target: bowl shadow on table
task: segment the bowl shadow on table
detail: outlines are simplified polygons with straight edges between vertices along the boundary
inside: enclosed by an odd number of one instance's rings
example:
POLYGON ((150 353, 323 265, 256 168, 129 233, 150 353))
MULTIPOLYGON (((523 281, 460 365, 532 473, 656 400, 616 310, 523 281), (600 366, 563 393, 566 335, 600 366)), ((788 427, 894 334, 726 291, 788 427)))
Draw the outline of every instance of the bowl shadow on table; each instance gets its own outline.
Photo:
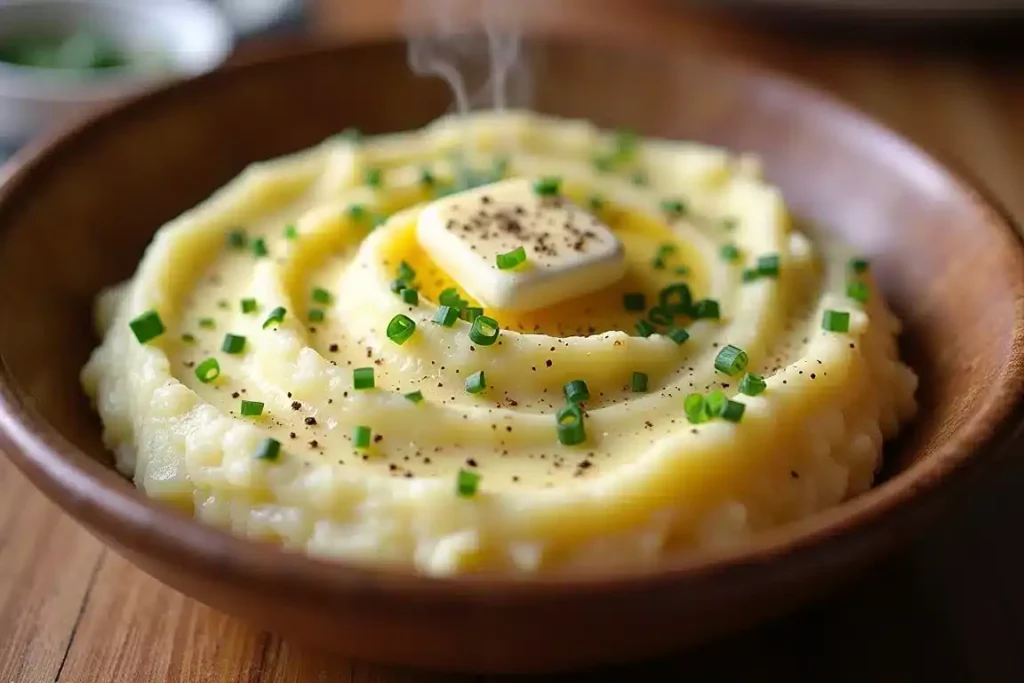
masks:
MULTIPOLYGON (((94 343, 90 310, 96 291, 129 276, 157 226, 193 206, 253 162, 303 149, 352 124, 372 133, 416 127, 447 110, 450 95, 437 81, 410 78, 398 46, 373 46, 357 57, 373 69, 353 68, 352 56, 311 54, 242 73, 225 88, 214 89, 212 79, 188 85, 203 96, 203 106, 186 105, 175 91, 159 93, 128 114, 101 121, 56 149, 45 161, 29 161, 36 187, 46 187, 47 196, 17 192, 0 217, 0 305, 5 319, 21 323, 0 327, 0 352, 6 365, 40 414, 61 427, 62 436, 105 464, 111 461, 99 440, 97 422, 78 386, 77 375, 94 343), (295 68, 302 68, 303 84, 288 85, 295 68), (374 97, 355 100, 352 93, 375 92, 374 97), (396 84, 381 92, 379 83, 396 84)), ((889 135, 800 91, 770 79, 746 81, 748 91, 715 79, 713 69, 645 53, 558 47, 545 49, 545 70, 535 89, 538 110, 593 119, 605 126, 634 126, 649 134, 692 138, 766 153, 768 175, 782 185, 796 212, 838 231, 875 260, 876 272, 896 310, 907 319, 907 355, 922 375, 923 417, 891 451, 885 477, 894 478, 941 440, 943 420, 964 420, 962 411, 985 384, 969 380, 965 364, 977 363, 982 377, 998 378, 998 357, 967 358, 961 351, 984 346, 977 336, 991 330, 1003 341, 1014 318, 1015 274, 981 271, 992 283, 1008 283, 1006 291, 994 292, 986 310, 958 311, 948 305, 949 286, 924 286, 962 246, 969 256, 990 257, 983 243, 965 248, 957 222, 1000 221, 924 159, 889 135), (802 131, 821 125, 816 117, 825 117, 842 137, 825 156, 802 131), (913 237, 933 221, 935 243, 911 260, 913 237), (872 172, 882 160, 901 169, 903 187, 892 187, 893 177, 872 172), (966 322, 987 326, 952 338, 933 333, 966 322), (771 124, 775 137, 765 137, 764 126, 771 124), (868 200, 851 198, 850 187, 868 200), (753 102, 758 108, 757 118, 747 110, 753 102)), ((776 575, 773 595, 750 607, 748 620, 776 611, 828 584, 822 576, 807 584, 776 575)), ((874 555, 845 548, 851 572, 874 555)), ((907 526, 900 526, 879 548, 898 545, 907 526)), ((973 302, 980 299, 973 282, 960 282, 973 302)), ((614 644, 613 628, 602 635, 614 644)))

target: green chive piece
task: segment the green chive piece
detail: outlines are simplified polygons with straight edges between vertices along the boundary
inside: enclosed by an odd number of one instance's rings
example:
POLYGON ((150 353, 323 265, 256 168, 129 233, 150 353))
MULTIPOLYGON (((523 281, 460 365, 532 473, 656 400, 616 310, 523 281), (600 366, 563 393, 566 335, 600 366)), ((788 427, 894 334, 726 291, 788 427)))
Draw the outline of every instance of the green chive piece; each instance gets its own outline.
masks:
POLYGON ((198 323, 201 328, 206 329, 214 329, 216 325, 215 320, 212 318, 207 317, 199 319, 198 323))
POLYGON ((144 344, 162 335, 166 329, 158 313, 154 310, 150 310, 141 314, 130 321, 129 325, 140 344, 144 344))
POLYGON ((673 327, 668 330, 666 337, 667 336, 678 345, 681 345, 688 340, 690 336, 687 330, 677 327, 673 327))
POLYGON ((214 358, 207 358, 196 366, 195 370, 195 374, 199 381, 205 384, 209 383, 219 377, 221 371, 218 361, 214 358))
POLYGON ((262 238, 258 238, 253 240, 251 244, 253 253, 258 258, 266 257, 269 253, 265 240, 262 238))
POLYGON ((418 305, 419 298, 417 289, 407 288, 401 291, 401 297, 404 303, 411 305, 418 305))
POLYGON ((358 449, 364 449, 369 448, 371 441, 372 431, 370 427, 366 426, 357 426, 353 428, 352 439, 354 447, 358 449))
POLYGON ((684 276, 689 274, 690 272, 689 268, 685 266, 679 266, 674 270, 674 274, 684 276))
POLYGON ((399 294, 409 288, 407 284, 404 280, 400 279, 393 279, 390 284, 390 290, 394 293, 399 294))
POLYGON ((246 339, 244 336, 227 333, 224 338, 221 349, 224 352, 230 354, 240 354, 244 350, 246 343, 246 339))
POLYGON ((648 375, 645 373, 637 371, 632 373, 631 380, 631 390, 635 393, 646 393, 648 390, 648 375))
POLYGON ((264 322, 261 328, 266 329, 273 325, 279 325, 285 317, 286 313, 286 309, 282 307, 275 307, 270 313, 264 322))
POLYGON ((348 207, 346 212, 348 217, 352 220, 357 221, 362 221, 366 219, 368 215, 367 209, 362 204, 353 204, 348 207))
POLYGON ((644 293, 640 292, 631 292, 623 294, 623 304, 626 311, 642 311, 646 309, 646 298, 644 293))
POLYGON ((386 329, 386 334, 389 339, 398 345, 402 345, 412 337, 416 329, 416 325, 414 321, 403 314, 397 314, 390 321, 386 329))
POLYGON ((657 305, 648 312, 648 320, 653 324, 662 326, 669 325, 673 322, 674 316, 670 311, 665 308, 657 305))
POLYGON ((476 394, 480 393, 486 389, 486 380, 484 371, 480 370, 470 375, 465 381, 465 390, 471 394, 476 394))
POLYGON ((310 322, 323 322, 325 318, 325 314, 323 310, 318 308, 313 308, 308 311, 307 317, 310 322))
POLYGON ((721 319, 719 303, 715 300, 709 299, 704 299, 694 303, 691 313, 691 317, 696 320, 703 319, 721 319))
POLYGON ((739 222, 737 218, 731 217, 723 218, 721 222, 723 228, 728 231, 732 231, 737 227, 739 222))
POLYGON ((645 338, 651 336, 654 332, 654 328, 647 320, 641 320, 636 323, 635 328, 638 336, 645 338))
POLYGON ((734 263, 738 261, 740 257, 740 251, 734 244, 725 244, 720 249, 720 257, 725 261, 729 263, 734 263))
POLYGON ((262 460, 275 461, 279 456, 281 449, 281 445, 279 441, 271 438, 266 438, 260 442, 254 454, 254 459, 262 460))
POLYGON ((692 296, 691 291, 688 285, 684 283, 676 283, 663 288, 659 293, 659 306, 674 315, 684 314, 690 311, 692 304, 692 296))
POLYGON ((719 390, 714 390, 707 395, 705 399, 705 411, 708 418, 713 419, 721 416, 728 400, 723 391, 719 390))
POLYGON ((637 186, 646 186, 649 182, 649 178, 647 172, 639 168, 630 175, 630 179, 631 183, 637 186))
POLYGON ((741 380, 739 384, 739 389, 740 393, 750 396, 755 396, 759 395, 765 391, 767 387, 765 380, 759 375, 751 373, 746 373, 741 380))
POLYGON ((461 298, 457 290, 453 287, 444 289, 438 296, 438 303, 442 305, 460 309, 466 307, 467 302, 461 298))
POLYGON ((419 181, 421 185, 427 188, 433 188, 436 183, 436 178, 429 168, 422 168, 419 181))
POLYGON ((555 196, 560 193, 561 183, 561 179, 556 176, 549 176, 535 180, 533 184, 533 191, 539 196, 546 197, 555 196))
POLYGON ((707 420, 705 404, 705 400, 703 396, 697 393, 692 393, 685 397, 684 402, 684 411, 688 420, 692 424, 701 424, 707 420))
POLYGON ((460 315, 461 318, 471 323, 483 314, 483 309, 479 307, 468 307, 461 310, 460 315))
POLYGON ((663 212, 671 216, 676 217, 684 215, 687 211, 687 206, 682 200, 663 200, 660 205, 663 212))
POLYGON ((241 300, 241 308, 242 312, 246 314, 254 312, 258 308, 258 304, 255 298, 246 298, 241 300))
POLYGON ((415 404, 422 402, 424 398, 422 391, 417 390, 412 392, 404 394, 404 398, 415 404))
POLYGON ((563 386, 563 393, 566 399, 569 403, 573 404, 589 400, 590 393, 585 380, 571 380, 563 386))
POLYGON ((664 269, 666 264, 666 259, 675 253, 677 249, 674 244, 662 244, 657 250, 652 262, 652 266, 656 269, 664 269))
POLYGON ((469 335, 472 341, 482 346, 488 346, 493 345, 498 338, 500 331, 500 327, 497 321, 488 316, 480 315, 473 320, 469 335))
POLYGON ((726 420, 735 423, 739 423, 741 420, 745 411, 745 404, 743 403, 731 400, 727 400, 725 405, 719 415, 726 420))
POLYGON ((596 195, 592 195, 588 200, 588 206, 591 212, 599 212, 604 208, 606 203, 604 199, 600 196, 596 195))
POLYGON ((849 266, 856 274, 862 274, 868 270, 869 266, 869 262, 867 259, 858 257, 859 258, 852 258, 849 262, 849 266))
POLYGON ((290 224, 285 226, 284 231, 284 235, 286 239, 290 240, 294 240, 298 238, 298 232, 297 228, 294 224, 290 224))
POLYGON ((226 240, 229 247, 236 249, 244 249, 247 243, 247 236, 244 230, 239 229, 235 230, 232 230, 227 233, 226 240))
POLYGON ((765 277, 778 277, 780 269, 780 256, 777 254, 767 254, 758 257, 756 268, 759 275, 765 277))
POLYGON ((380 188, 383 182, 383 173, 381 169, 376 167, 370 167, 365 170, 364 175, 364 182, 369 186, 373 188, 380 188))
POLYGON ((397 278, 410 283, 416 278, 416 270, 404 260, 399 263, 397 270, 397 278))
POLYGON ((844 312, 832 310, 826 310, 823 315, 822 326, 826 331, 838 333, 845 333, 849 331, 850 317, 849 312, 844 312))
POLYGON ((241 400, 240 412, 242 416, 258 416, 262 414, 265 403, 256 401, 241 400))
POLYGON ((560 409, 556 415, 556 431, 559 442, 565 445, 578 445, 586 440, 583 411, 578 405, 572 404, 560 409))
POLYGON ((592 159, 592 163, 595 169, 600 173, 608 173, 613 170, 616 162, 614 158, 607 154, 596 154, 592 159))
POLYGON ((758 269, 754 268, 747 268, 742 271, 741 279, 743 283, 748 283, 753 282, 761 278, 761 274, 758 269))
POLYGON ((443 305, 438 308, 432 321, 445 327, 452 327, 459 316, 459 309, 444 305, 443 305))
POLYGON ((366 389, 370 389, 375 387, 374 367, 364 367, 353 369, 353 384, 354 388, 359 390, 366 389))
POLYGON ((456 496, 463 498, 471 498, 475 496, 478 490, 481 477, 478 473, 462 468, 460 468, 457 474, 456 481, 456 496))
POLYGON ((512 269, 526 262, 527 256, 524 246, 520 246, 515 249, 506 253, 496 254, 496 264, 499 270, 507 270, 512 269))
POLYGON ((846 295, 851 299, 863 304, 867 302, 870 295, 870 291, 868 286, 866 283, 859 281, 852 281, 847 284, 846 295))
POLYGON ((181 342, 189 344, 195 344, 196 340, 195 336, 190 333, 185 333, 181 335, 181 342))
POLYGON ((312 290, 312 298, 314 302, 327 305, 331 303, 333 298, 331 293, 327 290, 321 287, 317 287, 312 290))
POLYGON ((730 344, 721 349, 717 355, 714 363, 715 369, 729 376, 734 376, 744 371, 748 364, 749 360, 748 355, 741 349, 730 344))

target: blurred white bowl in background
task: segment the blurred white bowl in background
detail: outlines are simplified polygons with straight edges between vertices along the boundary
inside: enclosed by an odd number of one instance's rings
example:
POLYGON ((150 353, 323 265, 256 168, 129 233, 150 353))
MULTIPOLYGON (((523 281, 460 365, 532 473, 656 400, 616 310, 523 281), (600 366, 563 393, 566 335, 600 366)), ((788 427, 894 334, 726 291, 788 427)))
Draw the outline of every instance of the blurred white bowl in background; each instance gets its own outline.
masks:
POLYGON ((233 33, 222 12, 212 5, 201 0, 0 0, 0 44, 28 35, 71 35, 81 31, 91 32, 110 40, 129 60, 129 66, 88 70, 72 70, 22 66, 0 61, 0 147, 15 145, 98 104, 114 100, 161 81, 194 75, 213 69, 226 59, 233 45, 233 33))

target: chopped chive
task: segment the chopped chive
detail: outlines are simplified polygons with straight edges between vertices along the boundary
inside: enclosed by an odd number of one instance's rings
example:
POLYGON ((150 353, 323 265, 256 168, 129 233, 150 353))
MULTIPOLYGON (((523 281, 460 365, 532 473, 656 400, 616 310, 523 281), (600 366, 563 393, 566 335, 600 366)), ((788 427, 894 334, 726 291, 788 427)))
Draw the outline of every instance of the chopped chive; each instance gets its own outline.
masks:
POLYGON ((216 324, 213 318, 206 317, 199 319, 198 323, 201 328, 208 329, 214 329, 216 324))
POLYGON ((480 370, 470 375, 465 381, 465 390, 471 394, 476 394, 480 393, 486 389, 486 380, 484 371, 480 370))
POLYGON ((439 304, 459 309, 464 308, 467 304, 467 302, 461 298, 457 290, 453 287, 444 289, 439 295, 438 300, 439 304))
POLYGON ((224 338, 221 349, 224 352, 230 354, 240 354, 244 350, 246 343, 246 339, 244 336, 227 333, 224 338))
POLYGON ((416 329, 416 325, 414 321, 403 314, 397 314, 390 321, 386 329, 386 334, 389 339, 398 345, 402 345, 412 337, 416 329))
POLYGON ((258 416, 262 414, 265 403, 256 401, 242 400, 240 407, 240 412, 242 416, 258 416))
POLYGON ((411 305, 418 305, 419 298, 417 289, 407 288, 401 291, 401 297, 404 303, 411 305))
POLYGON ((602 153, 603 154, 596 154, 592 159, 592 163, 595 169, 600 173, 609 173, 614 169, 615 163, 615 159, 610 155, 602 153))
POLYGON ((428 188, 432 188, 436 183, 436 179, 434 175, 429 168, 422 168, 419 181, 421 185, 428 188))
POLYGON ((739 384, 739 389, 740 393, 750 396, 755 396, 759 395, 765 391, 767 386, 765 380, 759 375, 751 373, 746 373, 741 380, 739 384))
POLYGON ((849 331, 850 315, 848 312, 844 312, 831 310, 826 310, 823 315, 822 326, 826 331, 838 333, 845 333, 849 331))
POLYGON ((636 323, 635 328, 638 336, 645 338, 651 336, 654 332, 654 328, 647 320, 641 320, 636 323))
POLYGON ((684 276, 690 274, 690 269, 685 266, 680 266, 674 269, 674 274, 684 276))
POLYGON ((740 256, 740 251, 734 244, 725 244, 720 249, 720 257, 725 261, 729 263, 734 263, 738 261, 740 256))
POLYGON ((325 318, 325 314, 323 310, 318 308, 312 308, 307 312, 307 317, 310 322, 323 322, 325 318))
POLYGON ((681 345, 688 340, 690 336, 687 330, 677 327, 671 327, 667 333, 667 336, 678 345, 681 345))
POLYGON ((748 364, 749 360, 748 355, 741 349, 730 344, 721 349, 717 355, 713 366, 719 371, 730 376, 734 376, 744 371, 748 364))
POLYGON ((847 284, 846 293, 849 298, 863 304, 867 302, 869 298, 870 292, 868 285, 866 283, 859 281, 852 281, 847 284))
POLYGON ((247 243, 247 236, 244 230, 237 229, 239 230, 232 230, 227 233, 226 240, 229 247, 236 249, 244 249, 247 243))
POLYGON ((722 228, 728 231, 734 230, 738 225, 738 219, 732 217, 728 217, 721 220, 722 228))
POLYGON ((655 306, 648 313, 648 320, 655 325, 670 325, 674 319, 674 315, 670 311, 665 308, 660 306, 655 306))
POLYGON ((756 266, 758 274, 765 277, 778 277, 780 269, 780 256, 777 254, 767 254, 758 257, 756 266))
POLYGON ((185 333, 181 335, 181 341, 188 344, 195 344, 196 340, 195 336, 190 333, 185 333))
POLYGON ((707 395, 705 399, 705 412, 708 418, 713 419, 721 416, 728 400, 725 394, 720 390, 714 390, 707 395))
POLYGON ((725 405, 719 415, 724 419, 731 422, 736 423, 740 422, 745 411, 745 404, 741 402, 731 400, 727 400, 725 405))
POLYGON ((672 216, 681 216, 687 212, 687 206, 682 200, 663 200, 660 205, 663 212, 672 216))
POLYGON ((287 224, 284 229, 284 235, 286 239, 291 240, 295 240, 298 236, 298 232, 297 227, 293 224, 287 224))
POLYGON ((367 209, 362 204, 353 204, 348 207, 346 213, 349 218, 356 221, 363 221, 368 215, 367 209))
POLYGON ((369 447, 371 442, 372 431, 370 427, 366 426, 357 426, 353 428, 352 439, 354 447, 358 449, 365 449, 369 447))
POLYGON ((549 176, 535 180, 533 184, 533 190, 538 196, 547 197, 558 195, 561 187, 561 178, 554 176, 549 176))
POLYGON ((405 280, 399 279, 393 279, 390 284, 390 290, 394 293, 399 294, 409 288, 405 280))
POLYGON ((524 247, 520 246, 515 249, 506 253, 496 254, 496 264, 499 270, 507 270, 512 269, 524 263, 527 259, 527 255, 524 247))
POLYGON ((630 179, 631 183, 637 186, 646 186, 649 182, 649 178, 647 172, 641 169, 639 169, 630 174, 630 179))
POLYGON ((445 327, 452 327, 459 316, 459 309, 450 307, 451 306, 443 305, 438 308, 432 321, 445 327))
POLYGON ((493 345, 499 336, 500 328, 496 320, 487 316, 481 315, 473 320, 469 335, 472 341, 482 346, 486 346, 493 345))
POLYGON ((468 322, 472 323, 474 321, 483 314, 483 309, 479 307, 466 307, 460 311, 460 317, 468 322))
POLYGON ((269 252, 265 240, 262 238, 257 238, 252 241, 251 246, 254 255, 258 258, 266 257, 269 252))
POLYGON ((130 328, 140 343, 144 344, 162 335, 166 329, 158 313, 154 310, 150 310, 143 313, 131 320, 129 324, 130 328))
POLYGON ((364 182, 369 186, 373 188, 377 188, 381 187, 383 180, 383 174, 381 169, 377 167, 370 167, 365 170, 364 175, 364 182))
POLYGON ((478 490, 481 477, 478 473, 462 468, 460 468, 457 474, 456 481, 456 496, 464 498, 471 498, 475 496, 478 490))
POLYGON ((852 258, 849 262, 849 266, 856 274, 861 274, 867 271, 869 267, 869 262, 866 258, 852 258))
POLYGON ((586 438, 584 423, 584 416, 581 408, 574 403, 560 409, 556 415, 556 431, 559 442, 565 445, 576 445, 582 443, 586 438))
POLYGON ((758 269, 754 268, 747 268, 742 271, 741 279, 743 283, 748 283, 753 282, 761 278, 761 274, 758 269))
POLYGON ((286 316, 286 309, 282 307, 275 307, 270 313, 262 325, 263 329, 270 327, 271 325, 280 324, 286 316))
POLYGON ((590 392, 584 380, 573 380, 563 385, 563 393, 567 401, 573 404, 588 400, 590 397, 590 392))
POLYGON ((648 390, 648 374, 634 370, 631 377, 631 390, 635 393, 646 393, 648 390))
POLYGON ((684 412, 688 420, 692 424, 699 424, 705 422, 707 419, 704 397, 697 393, 692 393, 685 397, 684 402, 684 412))
POLYGON ((699 319, 720 319, 720 309, 719 304, 716 300, 710 299, 704 299, 694 303, 691 313, 691 317, 696 320, 699 319))
POLYGON ((623 304, 626 311, 642 311, 646 309, 646 298, 644 293, 640 292, 631 292, 623 294, 623 304))
POLYGON ((652 266, 654 269, 661 270, 665 269, 666 266, 664 258, 657 256, 652 260, 652 266))
POLYGON ((692 296, 691 291, 688 285, 684 283, 676 283, 663 288, 659 293, 659 306, 674 315, 684 314, 690 311, 692 304, 692 296))
POLYGON ((256 299, 252 298, 246 298, 241 300, 241 308, 242 312, 246 314, 254 312, 258 306, 256 299))
POLYGON ((312 290, 312 298, 314 302, 324 304, 330 304, 332 301, 332 294, 327 290, 321 287, 317 287, 312 290))
POLYGON ((424 399, 424 397, 422 391, 418 390, 404 394, 404 398, 415 404, 421 403, 424 399))
POLYGON ((216 379, 220 374, 220 367, 218 361, 214 358, 208 358, 198 364, 195 370, 196 377, 204 384, 209 383, 216 379))
POLYGON ((374 367, 361 367, 353 370, 353 385, 356 390, 370 389, 375 387, 374 367))
POLYGON ((595 195, 591 195, 588 200, 588 206, 591 212, 596 212, 601 211, 605 206, 606 202, 601 196, 595 195))
POLYGON ((259 443, 253 457, 259 460, 263 460, 274 461, 279 457, 281 446, 280 442, 272 438, 266 438, 259 443))
POLYGON ((397 277, 400 279, 410 283, 416 278, 416 270, 404 260, 399 263, 397 270, 397 277))

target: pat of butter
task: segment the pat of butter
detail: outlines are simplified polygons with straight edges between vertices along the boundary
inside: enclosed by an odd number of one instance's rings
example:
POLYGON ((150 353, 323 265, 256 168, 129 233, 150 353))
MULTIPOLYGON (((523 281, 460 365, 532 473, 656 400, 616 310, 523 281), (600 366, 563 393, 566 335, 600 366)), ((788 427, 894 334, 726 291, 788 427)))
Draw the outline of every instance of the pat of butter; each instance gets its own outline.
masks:
POLYGON ((562 196, 542 196, 536 193, 531 180, 516 178, 472 189, 436 200, 422 211, 417 224, 417 240, 429 256, 470 295, 485 307, 508 310, 532 310, 544 308, 607 286, 622 278, 626 268, 624 247, 616 236, 597 218, 562 196), (499 269, 496 256, 525 248, 526 262, 511 269, 499 269))

